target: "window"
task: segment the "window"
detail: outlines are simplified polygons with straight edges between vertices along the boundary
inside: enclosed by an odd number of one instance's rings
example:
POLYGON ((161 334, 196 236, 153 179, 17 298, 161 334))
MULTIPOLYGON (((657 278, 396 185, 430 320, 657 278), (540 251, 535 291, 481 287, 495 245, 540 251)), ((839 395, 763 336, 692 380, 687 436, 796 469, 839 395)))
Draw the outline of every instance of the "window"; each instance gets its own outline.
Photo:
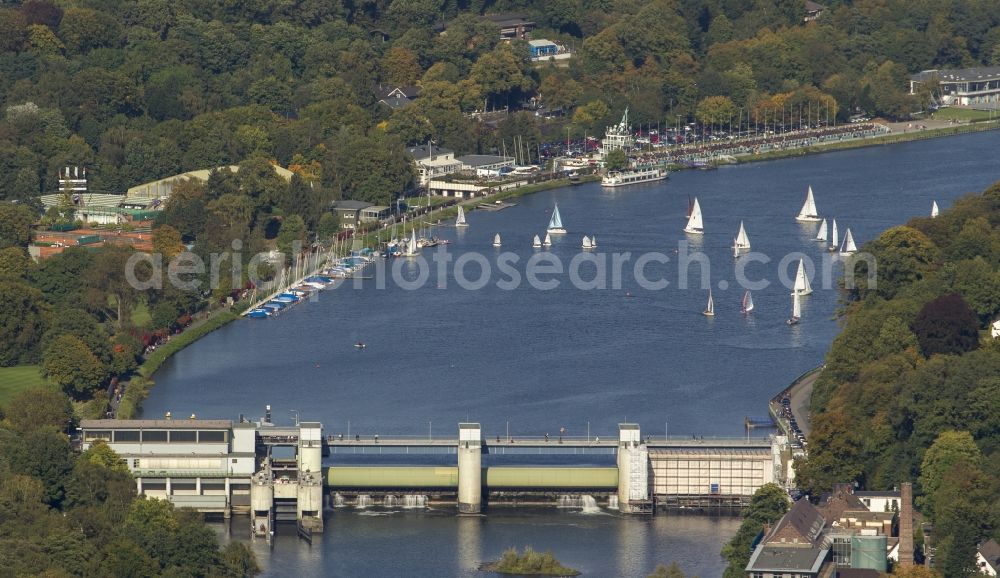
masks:
POLYGON ((755 572, 753 573, 752 574, 752 578, 764 578, 764 577, 763 573, 759 572, 755 572))
POLYGON ((114 441, 117 443, 138 443, 140 440, 140 430, 116 430, 114 433, 114 441))
POLYGON ((208 431, 202 430, 198 432, 199 438, 199 443, 226 443, 226 431, 208 431))
POLYGON ((172 430, 170 433, 170 443, 197 443, 197 432, 194 430, 172 430))
POLYGON ((139 468, 140 466, 140 460, 137 458, 132 460, 132 467, 135 468, 139 468))
POLYGON ((142 441, 145 443, 166 443, 168 435, 166 430, 144 430, 142 433, 142 441))
POLYGON ((106 441, 110 442, 112 438, 110 430, 86 430, 84 433, 84 441, 88 442, 100 440, 106 441))

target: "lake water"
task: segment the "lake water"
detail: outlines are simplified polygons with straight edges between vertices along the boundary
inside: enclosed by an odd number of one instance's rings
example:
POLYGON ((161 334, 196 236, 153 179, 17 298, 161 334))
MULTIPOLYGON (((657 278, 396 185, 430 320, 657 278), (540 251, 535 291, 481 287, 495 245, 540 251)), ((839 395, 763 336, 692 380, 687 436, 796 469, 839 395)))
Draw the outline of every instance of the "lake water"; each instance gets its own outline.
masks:
MULTIPOLYGON (((480 421, 486 437, 552 434, 615 436, 617 422, 638 422, 646 435, 739 436, 746 416, 767 416, 767 400, 804 371, 818 365, 839 328, 834 318, 837 308, 836 275, 812 279, 814 294, 804 298, 802 323, 789 328, 790 290, 780 282, 779 263, 793 276, 798 252, 821 267, 826 250, 814 240, 817 224, 801 225, 794 219, 811 184, 821 215, 836 218, 842 235, 849 226, 859 246, 891 226, 930 212, 932 199, 945 209, 962 194, 979 191, 1000 178, 1000 131, 676 174, 665 182, 606 190, 593 183, 520 197, 515 207, 496 212, 470 211, 468 228, 437 227, 434 234, 452 241, 447 250, 454 260, 473 251, 484 257, 493 273, 483 289, 461 288, 450 268, 441 276, 429 253, 426 282, 415 291, 392 281, 393 266, 404 281, 420 278, 418 261, 391 260, 384 289, 374 280, 323 292, 316 302, 302 304, 271 320, 240 320, 208 336, 171 358, 154 377, 157 383, 145 405, 147 417, 196 414, 204 419, 259 415, 271 403, 276 422, 291 422, 294 410, 304 420, 321 420, 327 433, 456 437, 458 421, 480 421), (543 233, 556 201, 569 234, 556 237, 549 253, 569 268, 584 234, 597 235, 596 259, 606 259, 610 276, 612 253, 630 253, 620 286, 586 290, 575 287, 568 273, 541 277, 560 281, 553 290, 538 290, 524 279, 533 235, 543 233), (756 309, 749 317, 739 313, 741 293, 730 246, 743 220, 754 248, 771 259, 746 266, 746 277, 771 283, 753 293, 756 309), (703 317, 707 294, 696 264, 680 275, 683 252, 703 252, 709 261, 716 317, 703 317), (683 234, 689 196, 699 198, 707 230, 702 239, 683 234), (658 252, 670 262, 651 262, 642 270, 648 279, 670 281, 664 290, 646 289, 633 275, 636 258, 658 252), (515 253, 522 282, 513 290, 502 286, 511 276, 499 270, 496 259, 503 252, 515 253), (490 246, 495 232, 504 238, 501 250, 490 246)), ((337 512, 329 521, 324 541, 310 549, 283 539, 265 561, 270 574, 457 576, 514 544, 553 549, 563 562, 595 576, 636 575, 651 571, 657 561, 690 561, 685 570, 705 577, 722 574, 718 551, 739 523, 733 519, 665 516, 644 520, 554 512, 529 514, 494 510, 474 521, 434 513, 376 516, 337 512)), ((463 269, 465 278, 477 279, 481 267, 473 262, 463 269)), ((593 279, 595 264, 582 264, 579 277, 593 279)))

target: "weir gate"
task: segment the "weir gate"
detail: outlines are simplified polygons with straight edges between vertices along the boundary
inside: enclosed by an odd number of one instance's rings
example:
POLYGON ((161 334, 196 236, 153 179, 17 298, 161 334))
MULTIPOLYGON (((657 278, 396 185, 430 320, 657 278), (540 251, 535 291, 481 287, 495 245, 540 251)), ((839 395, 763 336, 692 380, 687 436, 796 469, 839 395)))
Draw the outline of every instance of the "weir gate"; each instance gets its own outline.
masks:
POLYGON ((718 439, 643 436, 638 424, 622 423, 616 439, 553 437, 484 438, 479 423, 460 423, 457 438, 441 439, 365 436, 324 436, 320 422, 302 422, 289 427, 270 424, 269 413, 258 422, 218 420, 83 420, 80 430, 82 449, 103 440, 123 458, 136 480, 138 493, 169 500, 177 506, 228 516, 233 512, 250 514, 254 535, 269 536, 276 521, 296 521, 309 532, 322 531, 324 509, 342 506, 425 507, 428 503, 454 505, 458 514, 478 514, 488 507, 504 505, 541 505, 586 506, 599 503, 625 514, 649 514, 659 507, 744 507, 759 486, 773 481, 786 486, 791 482, 791 450, 786 437, 718 439), (444 465, 399 465, 399 454, 445 454, 444 465), (489 456, 533 455, 532 465, 498 465, 490 463, 489 456), (568 455, 604 460, 608 465, 567 465, 568 455), (340 465, 352 456, 365 455, 366 465, 340 465))

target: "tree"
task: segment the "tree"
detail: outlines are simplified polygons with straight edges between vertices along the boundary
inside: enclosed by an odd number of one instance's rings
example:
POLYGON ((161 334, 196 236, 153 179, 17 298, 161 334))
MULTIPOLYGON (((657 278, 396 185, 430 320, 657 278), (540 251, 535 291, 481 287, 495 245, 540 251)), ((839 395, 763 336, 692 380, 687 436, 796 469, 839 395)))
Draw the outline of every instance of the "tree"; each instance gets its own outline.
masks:
POLYGON ((43 498, 50 506, 58 506, 63 498, 66 479, 72 468, 72 458, 68 440, 65 434, 51 429, 40 429, 28 432, 7 448, 11 470, 16 473, 32 476, 40 480, 45 488, 43 498))
POLYGON ((924 278, 935 268, 940 257, 940 253, 935 245, 923 232, 908 226, 899 226, 887 230, 876 239, 863 248, 871 254, 877 267, 877 275, 872 283, 868 281, 869 261, 860 259, 855 265, 849 262, 847 266, 853 268, 856 298, 863 299, 873 294, 883 298, 890 299, 902 288, 924 278))
MULTIPOLYGON (((106 247, 96 254, 84 275, 84 282, 87 292, 87 304, 91 310, 114 319, 119 329, 126 322, 139 295, 139 291, 129 280, 126 264, 133 253, 131 248, 116 246, 106 247)), ((147 278, 140 275, 139 278, 147 278)))
POLYGON ((941 574, 925 566, 906 566, 896 565, 893 569, 893 573, 884 576, 888 577, 905 578, 941 578, 941 574))
POLYGON ((50 309, 39 290, 20 282, 0 280, 0 366, 10 366, 18 363, 31 361, 38 357, 37 345, 41 338, 49 321, 50 309))
POLYGON ((953 468, 960 462, 965 462, 977 468, 982 459, 981 453, 971 435, 966 431, 942 431, 924 455, 920 470, 920 487, 923 495, 918 498, 918 505, 933 517, 935 512, 935 499, 938 490, 946 473, 953 468))
POLYGON ((750 506, 744 511, 743 520, 736 534, 722 549, 722 555, 728 560, 729 564, 724 574, 725 578, 742 578, 745 574, 745 569, 751 554, 751 544, 756 537, 766 524, 773 524, 783 516, 789 509, 789 501, 787 493, 779 486, 773 483, 762 485, 752 496, 750 506))
POLYGON ((31 262, 30 258, 23 248, 13 246, 0 249, 0 279, 17 280, 21 280, 25 278, 29 269, 31 262))
POLYGON ((960 294, 949 294, 937 298, 924 305, 913 324, 913 328, 924 356, 929 357, 934 354, 960 354, 976 349, 979 343, 978 326, 978 318, 965 301, 960 294))
POLYGON ((696 111, 696 116, 702 123, 710 126, 715 125, 723 125, 728 123, 737 115, 738 109, 728 97, 722 96, 710 96, 699 102, 696 111))
POLYGON ((293 253, 294 247, 293 242, 299 241, 299 250, 305 245, 306 237, 306 227, 304 221, 300 215, 292 215, 283 220, 276 240, 278 249, 289 258, 294 260, 295 256, 293 253))
POLYGON ((624 150, 618 149, 609 152, 604 160, 605 168, 609 171, 624 169, 627 165, 627 157, 624 150))
POLYGON ((583 94, 583 90, 579 83, 563 74, 559 73, 554 73, 546 76, 542 81, 538 91, 541 96, 543 104, 551 108, 560 108, 569 109, 575 106, 579 101, 583 94))
POLYGON ((250 578, 258 573, 260 569, 253 551, 249 548, 245 542, 233 541, 228 544, 223 550, 220 557, 223 568, 223 575, 227 578, 250 578))
POLYGON ((96 391, 107 376, 105 369, 97 358, 90 350, 83 341, 71 335, 63 335, 53 340, 49 345, 44 353, 42 366, 47 378, 64 389, 69 394, 75 397, 88 397, 96 391))
POLYGON ((4 408, 6 423, 10 428, 22 433, 42 429, 50 429, 61 432, 66 430, 72 420, 72 407, 67 397, 56 390, 45 387, 28 389, 11 398, 4 408))
POLYGON ((678 563, 675 561, 668 566, 663 564, 658 564, 653 573, 648 576, 648 578, 686 578, 678 563))
POLYGON ((0 202, 0 248, 13 247, 26 247, 30 239, 30 229, 35 217, 29 208, 20 203, 0 202))
MULTIPOLYGON (((422 73, 417 55, 410 50, 400 46, 394 46, 387 51, 382 61, 382 66, 386 79, 392 87, 410 86, 416 83, 422 73)), ((394 8, 396 3, 392 3, 394 8)))
POLYGON ((164 224, 156 228, 153 233, 153 252, 162 255, 163 264, 166 265, 176 255, 185 250, 184 249, 180 232, 169 225, 164 224))
POLYGON ((934 530, 936 549, 935 565, 947 576, 974 576, 979 570, 976 563, 976 545, 992 535, 1000 526, 1000 506, 993 491, 997 481, 986 474, 974 463, 961 459, 944 472, 940 485, 935 491, 934 530))
POLYGON ((501 44, 494 50, 485 54, 478 59, 470 72, 470 77, 479 87, 483 94, 494 98, 496 103, 507 104, 511 98, 516 99, 522 93, 527 91, 533 86, 533 82, 526 70, 525 59, 515 53, 510 44, 501 44))
POLYGON ((331 212, 327 211, 322 214, 322 215, 317 226, 317 237, 321 240, 326 240, 330 239, 338 233, 340 224, 338 219, 331 212))

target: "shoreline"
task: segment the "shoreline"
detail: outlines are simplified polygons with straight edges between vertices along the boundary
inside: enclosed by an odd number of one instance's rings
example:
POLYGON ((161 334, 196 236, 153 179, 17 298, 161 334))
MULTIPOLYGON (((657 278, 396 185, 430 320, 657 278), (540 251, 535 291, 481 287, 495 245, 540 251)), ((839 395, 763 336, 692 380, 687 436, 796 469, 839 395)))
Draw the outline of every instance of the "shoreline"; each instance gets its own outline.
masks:
MULTIPOLYGON (((136 417, 142 413, 142 403, 155 383, 153 377, 160 366, 177 352, 194 343, 199 339, 241 317, 232 307, 220 310, 201 326, 189 329, 174 338, 178 345, 163 348, 145 360, 135 371, 125 390, 117 417, 124 419, 136 417)), ((734 157, 737 164, 743 164, 868 147, 889 145, 1000 129, 1000 120, 996 120, 902 133, 892 133, 874 138, 860 139, 734 157)), ((504 200, 571 185, 571 181, 566 177, 505 190, 488 196, 465 200, 436 209, 424 215, 427 220, 433 218, 442 220, 455 214, 457 205, 474 209, 481 204, 504 200)), ((382 230, 380 229, 357 238, 368 243, 375 241, 382 230)), ((580 184, 600 181, 600 175, 584 175, 579 179, 580 184)), ((678 170, 690 168, 680 166, 678 170)), ((408 224, 410 229, 416 224, 408 224)), ((240 302, 233 307, 240 307, 240 302)))

